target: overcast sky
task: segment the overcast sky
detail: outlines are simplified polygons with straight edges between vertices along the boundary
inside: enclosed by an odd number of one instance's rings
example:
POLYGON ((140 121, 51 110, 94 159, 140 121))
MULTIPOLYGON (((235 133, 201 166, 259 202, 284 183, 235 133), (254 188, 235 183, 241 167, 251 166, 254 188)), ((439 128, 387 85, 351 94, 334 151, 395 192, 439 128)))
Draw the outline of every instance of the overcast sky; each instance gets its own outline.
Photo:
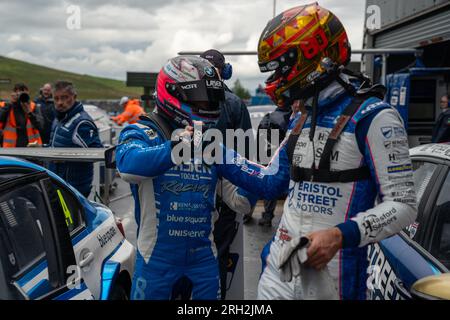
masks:
MULTIPOLYGON (((273 0, 76 0, 40 0, 26 1, 0 0, 0 11, 2 15, 0 22, 0 55, 74 72, 125 80, 126 71, 139 71, 158 72, 167 59, 176 55, 178 51, 193 50, 202 51, 211 48, 226 50, 248 50, 255 51, 260 34, 273 14, 273 0), (67 20, 74 16, 66 11, 72 5, 80 6, 81 30, 72 30, 67 27, 67 20)), ((320 4, 334 12, 346 26, 353 48, 362 48, 365 0, 321 0, 320 4)), ((234 67, 234 75, 231 83, 238 78, 251 90, 255 89, 258 83, 263 83, 266 76, 259 73, 256 56, 227 57, 234 67)), ((277 13, 294 6, 310 3, 312 1, 277 0, 277 13)))

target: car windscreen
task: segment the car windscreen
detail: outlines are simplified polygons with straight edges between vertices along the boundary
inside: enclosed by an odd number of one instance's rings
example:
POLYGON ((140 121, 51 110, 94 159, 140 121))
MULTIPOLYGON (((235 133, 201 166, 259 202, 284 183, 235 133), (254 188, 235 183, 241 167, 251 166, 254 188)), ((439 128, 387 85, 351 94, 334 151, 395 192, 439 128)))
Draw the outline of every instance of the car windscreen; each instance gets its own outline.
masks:
POLYGON ((450 268, 450 191, 450 174, 449 172, 442 186, 434 207, 435 213, 435 226, 432 235, 433 238, 431 252, 438 260, 448 268, 450 268))
POLYGON ((99 108, 94 106, 89 105, 85 105, 84 107, 85 111, 89 114, 94 121, 100 131, 104 130, 109 129, 110 125, 109 117, 108 114, 99 108))

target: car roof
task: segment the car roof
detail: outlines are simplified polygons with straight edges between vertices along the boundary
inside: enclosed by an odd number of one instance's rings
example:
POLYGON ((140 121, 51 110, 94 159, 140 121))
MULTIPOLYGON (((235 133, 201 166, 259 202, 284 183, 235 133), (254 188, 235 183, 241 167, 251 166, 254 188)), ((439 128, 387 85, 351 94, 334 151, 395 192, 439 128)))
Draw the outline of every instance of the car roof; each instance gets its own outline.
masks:
POLYGON ((27 168, 30 169, 38 171, 45 171, 45 169, 44 168, 26 160, 14 157, 4 156, 0 156, 0 167, 10 166, 27 168))
POLYGON ((410 150, 410 153, 411 157, 419 157, 423 156, 441 159, 442 160, 450 161, 450 143, 442 143, 440 144, 434 144, 422 145, 414 148, 410 150))

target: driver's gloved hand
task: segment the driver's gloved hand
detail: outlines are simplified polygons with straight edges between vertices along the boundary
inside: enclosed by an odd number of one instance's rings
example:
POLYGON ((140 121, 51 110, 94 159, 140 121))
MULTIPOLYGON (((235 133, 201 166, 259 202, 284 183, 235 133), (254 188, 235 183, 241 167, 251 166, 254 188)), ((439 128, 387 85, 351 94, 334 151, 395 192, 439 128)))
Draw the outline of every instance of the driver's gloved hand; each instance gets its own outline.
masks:
POLYGON ((280 280, 283 282, 291 282, 294 278, 298 278, 298 282, 296 282, 295 296, 296 296, 303 300, 338 300, 339 298, 338 290, 335 285, 327 266, 325 269, 319 271, 308 267, 303 264, 308 260, 307 253, 307 249, 309 245, 309 238, 299 236, 288 242, 284 242, 279 255, 278 264, 280 271, 280 280))
POLYGON ((281 248, 278 261, 278 267, 280 270, 280 278, 282 282, 291 282, 293 278, 300 275, 301 267, 302 264, 307 261, 307 248, 309 244, 309 239, 305 237, 297 237, 288 242, 284 242, 281 248))

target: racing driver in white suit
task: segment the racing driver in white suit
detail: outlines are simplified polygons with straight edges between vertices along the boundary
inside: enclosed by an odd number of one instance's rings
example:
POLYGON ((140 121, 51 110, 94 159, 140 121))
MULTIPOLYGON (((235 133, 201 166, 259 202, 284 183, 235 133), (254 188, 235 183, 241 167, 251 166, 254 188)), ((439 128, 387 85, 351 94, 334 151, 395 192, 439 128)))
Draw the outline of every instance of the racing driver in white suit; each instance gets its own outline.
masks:
POLYGON ((367 288, 367 245, 392 236, 414 222, 417 210, 413 174, 406 131, 400 114, 383 100, 385 88, 379 85, 373 86, 367 78, 346 69, 351 53, 345 29, 335 15, 316 3, 287 10, 269 22, 260 39, 258 51, 260 71, 273 73, 266 83, 266 90, 277 105, 291 105, 298 100, 304 101, 309 112, 294 114, 288 135, 269 168, 259 169, 247 161, 243 169, 248 175, 234 174, 230 181, 265 199, 275 199, 288 189, 289 194, 284 206, 284 212, 274 239, 263 250, 263 269, 258 288, 258 299, 365 299, 367 288))

